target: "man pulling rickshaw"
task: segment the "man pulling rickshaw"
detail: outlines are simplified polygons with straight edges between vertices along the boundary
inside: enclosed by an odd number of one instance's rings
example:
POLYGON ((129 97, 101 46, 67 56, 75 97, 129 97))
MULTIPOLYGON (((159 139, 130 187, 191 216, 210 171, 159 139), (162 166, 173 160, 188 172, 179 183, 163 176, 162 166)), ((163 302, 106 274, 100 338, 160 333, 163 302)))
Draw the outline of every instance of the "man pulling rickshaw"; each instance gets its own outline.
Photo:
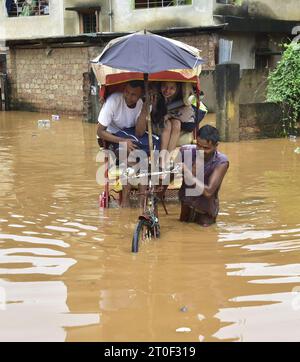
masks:
MULTIPOLYGON (((205 147, 209 148, 209 153, 204 150, 203 181, 198 179, 192 168, 188 174, 190 182, 199 189, 203 189, 204 197, 214 196, 215 201, 223 178, 228 168, 228 160, 217 164, 213 162, 220 159, 216 149, 218 142, 203 136, 203 132, 198 131, 199 83, 200 66, 203 61, 200 57, 197 49, 177 41, 165 38, 146 32, 141 32, 113 40, 93 62, 93 68, 97 77, 101 84, 102 95, 106 96, 107 100, 99 115, 98 137, 106 143, 111 145, 114 150, 120 146, 120 141, 127 146, 128 153, 139 149, 148 151, 150 168, 139 173, 148 176, 151 184, 148 189, 152 190, 150 194, 153 205, 155 189, 150 180, 154 174, 162 176, 172 172, 173 151, 177 145, 180 131, 184 131, 184 127, 193 125, 194 135, 198 135, 197 141, 200 145, 205 142, 205 147), (163 126, 158 131, 160 138, 153 134, 153 125, 162 123, 154 118, 159 114, 163 119, 163 126), (155 150, 170 151, 163 154, 160 158, 159 170, 157 173, 157 158, 155 159, 155 150), (214 168, 210 167, 211 174, 205 178, 205 164, 209 161, 214 163, 214 168), (165 100, 161 104, 160 114, 157 110, 158 100, 154 89, 158 90, 159 95, 165 100), (186 99, 193 97, 194 107, 196 93, 196 113, 193 112, 192 103, 187 104, 186 99), (182 89, 190 85, 190 92, 184 100, 182 89), (143 84, 144 86, 144 104, 143 100, 143 84), (213 179, 213 186, 209 183, 213 179)), ((141 236, 145 235, 145 227, 147 236, 157 236, 159 230, 156 209, 152 207, 149 212, 140 216, 139 220, 144 222, 138 224, 135 231, 141 236), (152 208, 154 213, 150 216, 152 208)), ((186 208, 193 210, 194 206, 187 200, 182 199, 181 221, 191 221, 208 220, 203 217, 192 217, 196 212, 188 213, 186 208)), ((123 194, 122 206, 128 206, 128 192, 124 187, 123 194)), ((106 186, 104 197, 109 198, 109 191, 106 186)), ((209 221, 214 221, 216 217, 216 208, 213 217, 209 221)), ((198 206, 196 211, 198 216, 201 212, 198 206)), ((188 166, 183 165, 184 172, 188 166)))

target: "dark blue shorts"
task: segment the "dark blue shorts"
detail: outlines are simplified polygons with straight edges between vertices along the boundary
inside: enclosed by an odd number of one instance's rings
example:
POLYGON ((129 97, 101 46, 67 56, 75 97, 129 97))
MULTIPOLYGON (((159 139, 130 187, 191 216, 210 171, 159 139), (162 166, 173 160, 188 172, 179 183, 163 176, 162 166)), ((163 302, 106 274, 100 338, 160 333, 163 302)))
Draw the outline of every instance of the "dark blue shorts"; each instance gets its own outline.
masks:
MULTIPOLYGON (((130 139, 139 147, 137 148, 144 150, 149 156, 149 148, 148 135, 147 131, 142 137, 136 137, 135 134, 135 128, 133 127, 131 128, 126 128, 117 132, 113 135, 123 138, 130 139)), ((159 151, 160 149, 160 139, 157 135, 153 134, 152 136, 153 144, 153 149, 159 151)), ((113 144, 114 147, 118 148, 118 144, 113 144)))

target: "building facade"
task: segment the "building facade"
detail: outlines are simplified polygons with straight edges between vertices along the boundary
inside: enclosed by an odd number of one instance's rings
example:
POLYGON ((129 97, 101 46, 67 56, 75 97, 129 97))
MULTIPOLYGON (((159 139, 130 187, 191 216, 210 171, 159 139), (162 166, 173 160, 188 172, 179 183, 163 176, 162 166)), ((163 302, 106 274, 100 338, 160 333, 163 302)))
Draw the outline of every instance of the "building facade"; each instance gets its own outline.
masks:
POLYGON ((5 29, 7 39, 23 39, 56 36, 77 35, 83 33, 112 32, 128 32, 146 29, 153 30, 181 27, 193 27, 213 25, 213 0, 186 0, 164 1, 144 0, 140 1, 120 0, 0 0, 0 28, 5 29))
POLYGON ((129 32, 146 28, 183 41, 198 48, 203 49, 202 56, 206 60, 205 69, 213 71, 215 64, 215 50, 216 32, 221 28, 213 24, 213 2, 208 0, 180 1, 140 1, 112 0, 98 1, 58 0, 40 1, 36 0, 33 5, 38 6, 25 13, 24 6, 17 11, 12 7, 7 9, 7 1, 0 0, 1 21, 0 26, 6 33, 6 39, 9 50, 7 57, 7 72, 9 77, 11 93, 11 105, 13 109, 24 109, 50 112, 60 112, 80 114, 87 114, 87 100, 88 96, 87 75, 90 71, 89 60, 98 54, 106 43, 116 36, 125 34, 129 32), (49 6, 43 14, 40 10, 43 4, 49 6))
POLYGON ((11 104, 13 108, 75 113, 80 114, 85 113, 87 93, 86 76, 90 71, 89 60, 100 52, 110 39, 131 32, 145 29, 183 41, 200 49, 205 62, 201 79, 203 89, 207 94, 207 102, 210 110, 214 111, 214 100, 215 87, 213 79, 215 64, 227 61, 239 63, 243 73, 241 98, 245 103, 264 99, 267 71, 274 66, 280 58, 282 49, 280 44, 292 35, 293 29, 300 24, 300 13, 299 0, 287 0, 283 3, 273 0, 246 1, 242 0, 0 0, 0 67, 8 76, 11 92, 11 104))

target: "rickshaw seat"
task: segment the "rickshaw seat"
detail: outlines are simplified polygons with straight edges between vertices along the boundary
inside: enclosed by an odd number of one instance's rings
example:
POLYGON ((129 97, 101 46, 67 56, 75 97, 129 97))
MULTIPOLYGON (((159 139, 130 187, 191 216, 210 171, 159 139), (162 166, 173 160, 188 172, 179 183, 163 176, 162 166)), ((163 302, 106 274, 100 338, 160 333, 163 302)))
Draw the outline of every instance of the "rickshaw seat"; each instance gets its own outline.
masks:
POLYGON ((179 139, 178 139, 176 147, 180 147, 187 144, 191 144, 193 141, 193 132, 187 132, 181 131, 179 139))

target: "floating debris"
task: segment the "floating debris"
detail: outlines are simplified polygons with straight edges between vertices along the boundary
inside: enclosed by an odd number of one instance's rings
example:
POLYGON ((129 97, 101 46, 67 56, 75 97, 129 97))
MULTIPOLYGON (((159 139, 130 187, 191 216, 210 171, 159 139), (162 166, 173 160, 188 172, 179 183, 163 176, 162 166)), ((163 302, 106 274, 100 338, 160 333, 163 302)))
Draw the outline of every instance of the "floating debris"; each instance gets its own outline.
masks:
POLYGON ((38 127, 41 128, 50 128, 51 124, 50 126, 50 120, 38 120, 38 127))
POLYGON ((60 116, 58 115, 52 115, 52 121, 55 121, 60 120, 60 116))
POLYGON ((300 154, 300 147, 297 147, 294 151, 295 153, 300 154))
POLYGON ((289 140, 293 142, 296 142, 297 140, 297 136, 295 135, 289 135, 289 140))
POLYGON ((183 312, 187 312, 188 310, 187 306, 184 306, 180 308, 180 311, 183 312))
POLYGON ((197 314, 197 317, 199 321, 201 321, 205 319, 205 318, 206 317, 201 314, 197 314))

